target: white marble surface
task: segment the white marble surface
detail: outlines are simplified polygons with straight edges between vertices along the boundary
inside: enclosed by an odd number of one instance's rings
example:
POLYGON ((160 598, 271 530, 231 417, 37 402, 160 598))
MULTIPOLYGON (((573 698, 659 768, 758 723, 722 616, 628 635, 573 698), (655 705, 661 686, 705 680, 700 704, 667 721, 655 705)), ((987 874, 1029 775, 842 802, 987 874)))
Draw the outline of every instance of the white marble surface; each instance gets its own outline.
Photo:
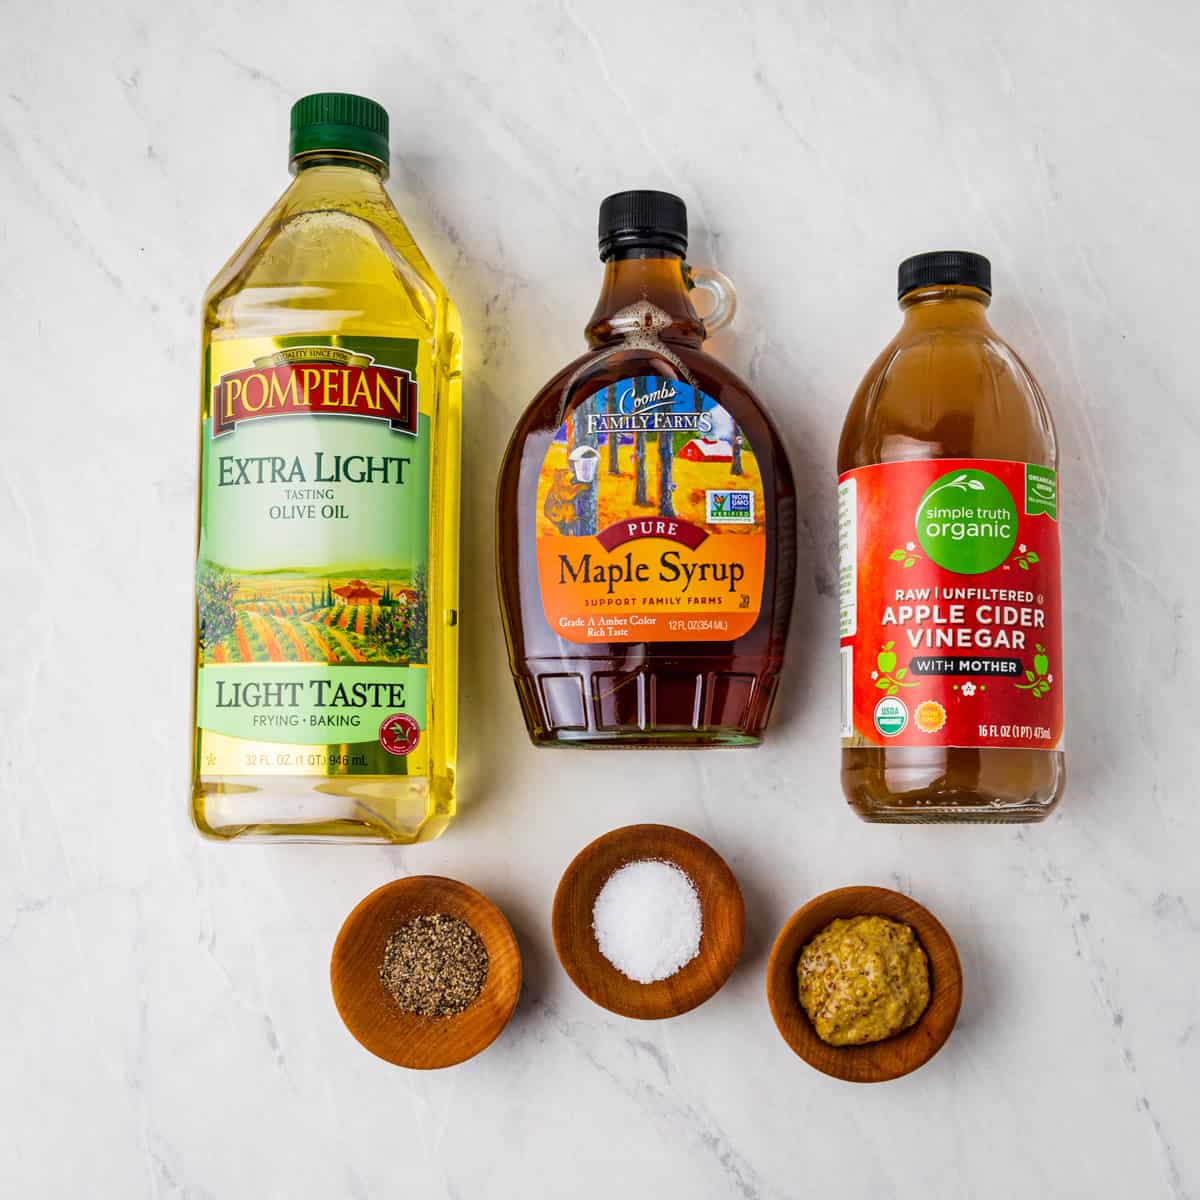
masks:
POLYGON ((0 1195, 34 1197, 807 1197, 1200 1197, 1200 903, 1196 763, 1198 508, 1196 127, 1200 19, 1190 3, 707 3, 233 4, 0 4, 0 617, 0 1195), (204 285, 284 185, 287 105, 305 90, 360 89, 391 109, 396 202, 463 309, 467 331, 462 821, 438 844, 408 849, 212 846, 191 832, 185 809, 198 316, 204 285), (491 574, 493 481, 506 435, 528 396, 578 346, 599 278, 593 235, 597 200, 622 186, 667 186, 690 203, 694 261, 715 263, 739 284, 740 318, 714 348, 755 384, 781 424, 802 489, 801 570, 787 681, 770 745, 755 754, 535 754, 525 743, 502 649, 491 574), (860 825, 842 805, 837 781, 833 465, 839 422, 860 375, 895 326, 894 265, 907 253, 945 246, 977 247, 995 261, 994 321, 1032 364, 1054 405, 1065 459, 1070 791, 1058 815, 1038 829, 894 829, 860 825), (859 1088, 819 1077, 785 1049, 762 994, 766 951, 786 915, 819 890, 858 881, 903 887, 934 908, 958 939, 968 982, 959 1030, 936 1061, 902 1082, 859 1088), (725 991, 685 1018, 646 1026, 607 1015, 578 994, 555 962, 547 919, 556 878, 579 846, 610 827, 646 818, 679 824, 712 841, 739 873, 750 909, 747 955, 725 991), (433 871, 472 881, 509 912, 524 951, 528 983, 509 1031, 475 1062, 435 1075, 406 1074, 371 1058, 341 1028, 327 989, 328 952, 342 917, 363 894, 397 874, 433 871))

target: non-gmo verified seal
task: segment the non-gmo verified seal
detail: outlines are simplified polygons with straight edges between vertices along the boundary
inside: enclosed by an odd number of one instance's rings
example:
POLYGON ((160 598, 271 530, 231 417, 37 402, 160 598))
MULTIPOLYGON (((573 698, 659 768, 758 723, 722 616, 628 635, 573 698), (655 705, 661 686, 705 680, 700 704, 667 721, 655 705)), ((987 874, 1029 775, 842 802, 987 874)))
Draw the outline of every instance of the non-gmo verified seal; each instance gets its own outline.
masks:
POLYGON ((706 490, 706 521, 710 524, 754 524, 754 494, 752 490, 706 490))
POLYGON ((909 714, 906 704, 900 699, 893 697, 883 697, 876 705, 874 711, 874 723, 879 733, 886 737, 896 736, 906 728, 909 718, 909 714))

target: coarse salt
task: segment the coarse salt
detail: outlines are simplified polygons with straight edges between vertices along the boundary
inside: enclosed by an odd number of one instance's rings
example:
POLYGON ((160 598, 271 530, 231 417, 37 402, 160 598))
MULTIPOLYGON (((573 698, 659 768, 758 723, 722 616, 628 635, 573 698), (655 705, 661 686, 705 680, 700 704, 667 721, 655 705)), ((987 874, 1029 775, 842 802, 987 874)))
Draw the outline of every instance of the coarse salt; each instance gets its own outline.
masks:
POLYGON ((669 978, 699 953, 703 925, 699 894, 691 879, 676 865, 658 860, 638 860, 622 866, 605 881, 593 906, 593 928, 601 954, 619 971, 631 980, 646 984, 669 978))

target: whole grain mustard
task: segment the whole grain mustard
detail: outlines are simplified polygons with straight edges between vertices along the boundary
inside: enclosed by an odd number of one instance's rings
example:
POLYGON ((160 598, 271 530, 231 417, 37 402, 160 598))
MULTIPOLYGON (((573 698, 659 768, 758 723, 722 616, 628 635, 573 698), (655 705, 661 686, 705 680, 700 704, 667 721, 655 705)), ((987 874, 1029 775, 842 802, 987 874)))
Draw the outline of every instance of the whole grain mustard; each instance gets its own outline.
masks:
POLYGON ((910 926, 876 915, 833 920, 803 948, 797 968, 800 1001, 820 1037, 826 1043, 840 1046, 875 1042, 891 1036, 915 1024, 931 999, 927 956, 910 926))

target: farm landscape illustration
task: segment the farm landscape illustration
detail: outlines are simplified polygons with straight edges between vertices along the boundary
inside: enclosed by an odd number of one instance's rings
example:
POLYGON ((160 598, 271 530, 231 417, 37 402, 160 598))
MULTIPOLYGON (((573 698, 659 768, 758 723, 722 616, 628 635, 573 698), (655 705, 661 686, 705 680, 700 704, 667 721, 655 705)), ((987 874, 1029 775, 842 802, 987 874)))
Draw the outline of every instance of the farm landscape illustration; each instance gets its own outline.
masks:
POLYGON ((760 531, 753 520, 740 524, 709 522, 709 494, 722 488, 752 493, 751 513, 763 513, 763 483, 753 447, 730 415, 707 395, 679 381, 667 381, 654 377, 640 377, 603 388, 577 406, 558 430, 547 451, 540 476, 536 511, 538 535, 592 536, 630 515, 677 517, 706 528, 709 534, 736 536, 760 531), (670 395, 662 398, 655 389, 669 388, 670 395))
POLYGON ((286 573, 237 575, 211 564, 202 568, 198 580, 201 659, 206 664, 283 662, 421 664, 426 661, 427 631, 427 588, 424 568, 410 572, 364 571, 359 574, 324 577, 286 573))

